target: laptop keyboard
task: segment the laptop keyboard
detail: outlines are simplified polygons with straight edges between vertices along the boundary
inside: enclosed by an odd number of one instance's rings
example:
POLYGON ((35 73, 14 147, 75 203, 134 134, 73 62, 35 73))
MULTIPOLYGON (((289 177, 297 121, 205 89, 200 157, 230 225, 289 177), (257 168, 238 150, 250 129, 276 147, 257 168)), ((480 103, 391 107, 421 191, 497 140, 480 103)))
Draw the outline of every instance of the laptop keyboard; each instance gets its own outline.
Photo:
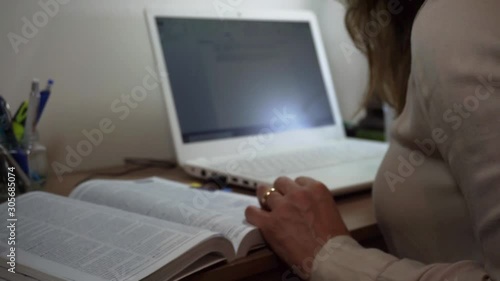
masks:
MULTIPOLYGON (((334 144, 293 150, 277 153, 258 154, 254 159, 244 159, 232 160, 232 171, 241 174, 259 177, 268 177, 312 170, 323 167, 333 166, 358 160, 379 157, 384 155, 386 151, 386 147, 379 144, 365 143, 361 144, 354 142, 339 142, 334 144)), ((227 168, 227 157, 224 161, 220 162, 214 159, 216 164, 214 168, 223 171, 227 168)))

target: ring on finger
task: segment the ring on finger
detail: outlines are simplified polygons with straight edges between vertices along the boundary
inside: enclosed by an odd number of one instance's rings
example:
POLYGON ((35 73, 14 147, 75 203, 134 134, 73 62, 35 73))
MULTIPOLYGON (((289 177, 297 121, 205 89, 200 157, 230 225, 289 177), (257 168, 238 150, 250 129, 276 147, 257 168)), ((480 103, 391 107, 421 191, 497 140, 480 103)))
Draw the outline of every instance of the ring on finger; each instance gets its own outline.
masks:
POLYGON ((265 193, 260 200, 260 202, 263 208, 269 210, 269 206, 267 200, 268 202, 268 198, 273 192, 277 192, 277 190, 273 187, 266 191, 265 193))

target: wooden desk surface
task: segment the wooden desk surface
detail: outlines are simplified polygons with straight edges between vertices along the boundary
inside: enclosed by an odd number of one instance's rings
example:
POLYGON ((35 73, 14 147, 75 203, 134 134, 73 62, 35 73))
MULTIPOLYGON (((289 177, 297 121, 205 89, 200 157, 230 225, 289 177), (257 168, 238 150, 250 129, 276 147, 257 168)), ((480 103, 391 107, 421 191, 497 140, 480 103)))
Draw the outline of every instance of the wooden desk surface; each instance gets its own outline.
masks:
MULTIPOLYGON (((241 259, 230 264, 226 264, 221 266, 215 266, 192 276, 188 280, 274 280, 282 280, 282 276, 287 270, 286 266, 282 263, 272 251, 268 249, 262 249, 254 252, 245 258, 241 259)), ((91 177, 95 178, 134 179, 154 176, 185 183, 190 183, 197 180, 183 172, 180 168, 171 169, 153 168, 149 168, 133 172, 121 174, 126 171, 134 168, 130 166, 126 166, 91 172, 81 172, 64 175, 61 182, 54 176, 50 176, 45 187, 45 191, 65 196, 69 195, 72 190, 81 182, 91 177)), ((336 199, 339 210, 352 236, 359 241, 367 241, 381 236, 377 226, 372 204, 372 200, 370 192, 365 192, 342 197, 336 199)), ((234 192, 253 195, 254 191, 242 188, 234 187, 234 192)))

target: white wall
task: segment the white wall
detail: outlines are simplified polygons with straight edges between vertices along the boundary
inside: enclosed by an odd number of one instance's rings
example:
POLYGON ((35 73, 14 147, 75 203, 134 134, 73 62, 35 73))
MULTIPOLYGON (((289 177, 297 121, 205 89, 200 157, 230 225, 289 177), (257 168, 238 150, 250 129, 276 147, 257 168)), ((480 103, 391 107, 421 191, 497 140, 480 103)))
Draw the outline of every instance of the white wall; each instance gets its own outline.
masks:
POLYGON ((316 11, 319 23, 321 27, 323 38, 331 68, 332 76, 335 86, 343 118, 348 121, 352 120, 359 111, 363 98, 368 80, 368 65, 366 57, 355 47, 346 29, 344 20, 345 14, 345 8, 340 2, 329 0, 318 0, 316 11))
MULTIPOLYGON (((53 94, 39 128, 42 141, 49 149, 49 160, 66 164, 67 146, 73 147, 86 138, 81 131, 97 129, 101 120, 108 117, 116 128, 112 133, 105 135, 102 143, 97 147, 75 168, 79 170, 121 164, 122 158, 128 156, 173 159, 174 155, 160 88, 149 91, 146 99, 130 110, 130 114, 123 120, 118 117, 122 115, 111 111, 111 105, 124 94, 129 96, 135 86, 142 86, 144 77, 149 75, 146 68, 155 69, 143 12, 145 6, 153 4, 176 8, 190 7, 215 12, 213 0, 64 0, 68 4, 60 4, 58 13, 49 17, 46 25, 38 29, 34 36, 18 46, 17 54, 7 36, 10 32, 22 35, 23 17, 32 21, 33 15, 42 10, 38 2, 49 2, 49 0, 24 0, 20 1, 0 0, 0 94, 5 96, 15 109, 28 95, 30 79, 37 77, 43 81, 52 77, 56 82, 53 94)), ((338 2, 322 0, 309 1, 305 0, 227 0, 231 3, 242 2, 238 9, 311 9, 319 12, 320 20, 344 117, 349 119, 359 103, 359 96, 362 92, 366 74, 364 62, 358 53, 349 58, 339 51, 340 42, 350 42, 343 26, 343 8, 338 2)))

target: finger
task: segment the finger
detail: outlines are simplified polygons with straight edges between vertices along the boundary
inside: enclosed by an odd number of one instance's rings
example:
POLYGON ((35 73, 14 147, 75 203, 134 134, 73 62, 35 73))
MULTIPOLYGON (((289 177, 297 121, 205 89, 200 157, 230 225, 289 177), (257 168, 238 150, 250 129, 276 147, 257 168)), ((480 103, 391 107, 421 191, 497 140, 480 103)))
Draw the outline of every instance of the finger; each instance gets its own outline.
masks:
POLYGON ((267 212, 255 206, 250 206, 246 208, 245 212, 245 216, 248 222, 258 228, 262 228, 270 218, 270 213, 267 212))
POLYGON ((264 201, 262 200, 265 196, 267 192, 271 189, 269 186, 259 186, 257 189, 257 196, 262 208, 265 209, 269 209, 269 211, 272 210, 278 206, 278 205, 283 203, 283 195, 277 190, 273 192, 270 193, 265 200, 265 206, 263 206, 262 202, 264 201))
POLYGON ((298 184, 291 179, 287 177, 280 177, 274 181, 274 187, 283 195, 285 195, 293 191, 294 190, 301 188, 300 187, 298 184))
POLYGON ((296 178, 295 182, 299 185, 302 186, 307 186, 311 185, 315 183, 317 183, 317 181, 312 178, 308 177, 305 177, 304 176, 296 178))

